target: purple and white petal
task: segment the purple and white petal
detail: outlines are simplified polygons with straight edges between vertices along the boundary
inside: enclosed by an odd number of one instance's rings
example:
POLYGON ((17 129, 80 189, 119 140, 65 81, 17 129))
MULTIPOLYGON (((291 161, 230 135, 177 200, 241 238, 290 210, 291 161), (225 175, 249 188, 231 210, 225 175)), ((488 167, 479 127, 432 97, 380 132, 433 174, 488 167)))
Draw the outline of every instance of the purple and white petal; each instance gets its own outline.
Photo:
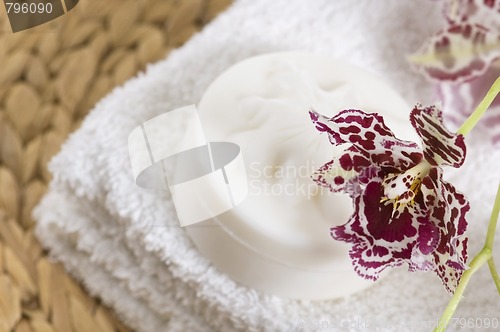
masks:
POLYGON ((410 114, 410 120, 417 133, 422 139, 425 160, 429 162, 432 166, 436 166, 447 165, 455 167, 460 167, 465 160, 466 152, 466 148, 463 135, 453 133, 446 128, 443 123, 441 110, 434 106, 428 107, 424 107, 417 105, 410 114))
POLYGON ((435 245, 429 236, 434 236, 432 232, 428 232, 428 220, 418 205, 408 205, 399 211, 394 211, 391 205, 386 205, 379 203, 384 196, 384 190, 380 179, 369 182, 362 195, 354 198, 355 211, 348 222, 344 225, 331 228, 331 235, 334 239, 354 244, 349 252, 356 272, 365 278, 373 280, 377 279, 381 271, 388 267, 398 266, 404 263, 408 263, 410 268, 416 266, 411 263, 412 254, 416 246, 425 252, 431 246, 435 245), (426 234, 418 234, 421 229, 426 234))
POLYGON ((431 222, 428 218, 422 217, 422 218, 418 232, 417 245, 413 249, 409 271, 430 271, 436 269, 433 253, 439 244, 440 234, 438 227, 431 222))
POLYGON ((420 226, 418 230, 417 247, 418 251, 424 255, 428 255, 432 253, 437 248, 440 239, 440 235, 439 228, 426 217, 422 217, 419 224, 420 226))
POLYGON ((349 253, 351 259, 356 273, 363 278, 375 281, 379 278, 381 272, 389 267, 394 267, 402 265, 404 263, 404 259, 395 257, 387 248, 379 246, 370 246, 367 242, 354 244, 349 253))
MULTIPOLYGON (((356 146, 351 146, 325 164, 313 173, 311 177, 318 185, 328 188, 332 192, 336 193, 341 192, 347 193, 352 196, 360 195, 360 190, 359 176, 362 175, 364 179, 368 175, 369 177, 378 175, 374 172, 365 172, 365 170, 371 166, 371 162, 364 152, 358 150, 356 146)), ((366 181, 367 179, 362 180, 366 181)))
POLYGON ((500 19, 499 15, 500 11, 500 0, 445 0, 444 13, 449 23, 456 24, 466 22, 482 25, 496 31, 500 31, 500 19))
POLYGON ((438 227, 440 236, 438 244, 436 248, 432 253, 436 267, 436 272, 441 279, 445 287, 448 291, 453 292, 457 285, 463 272, 467 267, 467 240, 465 233, 467 226, 466 215, 470 208, 469 204, 464 195, 460 193, 450 184, 442 180, 441 172, 433 170, 422 184, 421 188, 423 197, 429 210, 429 217, 432 223, 438 227))
POLYGON ((372 163, 382 166, 392 166, 402 170, 410 167, 422 159, 422 155, 418 146, 416 143, 402 140, 396 138, 391 130, 384 123, 382 116, 375 113, 365 113, 359 110, 343 110, 331 118, 326 117, 314 111, 310 112, 311 119, 319 132, 327 133, 332 144, 335 145, 349 143, 356 147, 358 151, 362 152, 369 157, 372 163))
POLYGON ((485 73, 488 68, 495 60, 500 58, 500 53, 499 30, 491 30, 482 25, 465 22, 451 25, 430 38, 411 58, 411 63, 414 68, 428 78, 432 80, 443 81, 449 81, 460 83, 473 79, 485 73))

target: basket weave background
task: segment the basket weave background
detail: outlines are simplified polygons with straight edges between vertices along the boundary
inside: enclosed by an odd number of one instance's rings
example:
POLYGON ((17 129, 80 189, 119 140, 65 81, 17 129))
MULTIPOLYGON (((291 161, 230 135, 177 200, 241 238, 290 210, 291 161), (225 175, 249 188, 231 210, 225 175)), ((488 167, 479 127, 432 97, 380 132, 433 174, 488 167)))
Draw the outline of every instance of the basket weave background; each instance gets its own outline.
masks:
POLYGON ((51 176, 47 170, 47 163, 58 150, 68 134, 78 127, 82 119, 98 100, 115 87, 142 70, 147 63, 163 58, 171 49, 179 46, 229 4, 231 0, 82 0, 74 9, 56 20, 35 28, 13 34, 8 23, 4 6, 0 5, 0 242, 0 331, 85 331, 123 331, 127 330, 99 300, 91 297, 64 270, 61 265, 50 262, 33 233, 34 221, 31 216, 32 210, 45 192, 51 176))

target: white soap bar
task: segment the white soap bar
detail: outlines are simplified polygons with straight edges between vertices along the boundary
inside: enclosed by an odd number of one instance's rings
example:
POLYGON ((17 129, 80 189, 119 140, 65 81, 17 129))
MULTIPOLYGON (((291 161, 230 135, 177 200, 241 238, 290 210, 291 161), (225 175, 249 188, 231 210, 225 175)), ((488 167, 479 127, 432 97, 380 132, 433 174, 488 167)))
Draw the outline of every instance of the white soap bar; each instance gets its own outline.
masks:
POLYGON ((324 115, 331 116, 344 109, 354 108, 383 115, 387 124, 400 138, 414 140, 416 136, 410 126, 408 119, 410 108, 399 95, 376 77, 343 61, 325 56, 302 53, 277 53, 250 58, 230 68, 215 80, 205 93, 199 105, 201 119, 208 141, 233 142, 240 146, 245 164, 249 188, 248 196, 239 206, 215 218, 186 228, 200 251, 221 270, 244 285, 269 293, 291 298, 312 299, 329 299, 349 294, 363 289, 374 283, 356 276, 348 256, 349 245, 332 240, 329 227, 345 223, 353 211, 351 200, 347 195, 332 194, 314 184, 310 178, 313 171, 331 159, 336 149, 328 142, 328 137, 317 132, 309 117, 309 110, 313 108, 324 115))

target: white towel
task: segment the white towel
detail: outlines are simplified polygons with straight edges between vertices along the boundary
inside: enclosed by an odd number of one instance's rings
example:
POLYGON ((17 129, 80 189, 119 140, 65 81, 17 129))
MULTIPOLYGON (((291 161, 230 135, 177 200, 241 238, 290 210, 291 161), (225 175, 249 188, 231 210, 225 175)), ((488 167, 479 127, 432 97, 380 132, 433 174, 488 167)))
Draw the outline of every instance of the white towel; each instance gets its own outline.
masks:
MULTIPOLYGON (((50 164, 54 177, 49 191, 35 211, 38 237, 54 258, 58 260, 94 294, 116 310, 125 323, 139 331, 232 331, 237 330, 270 331, 317 330, 390 331, 429 330, 429 324, 436 322, 449 299, 438 278, 431 273, 408 273, 404 268, 393 271, 370 289, 343 299, 314 302, 282 299, 241 286, 219 271, 199 254, 177 221, 173 204, 167 192, 140 189, 133 182, 127 148, 127 136, 134 127, 148 119, 172 109, 197 102, 211 81, 226 68, 249 56, 274 51, 299 50, 323 53, 345 58, 353 63, 380 75, 403 94, 411 104, 418 101, 427 103, 433 99, 432 86, 408 69, 405 56, 415 50, 441 24, 440 11, 432 1, 308 0, 240 0, 183 47, 173 52, 167 59, 149 67, 147 71, 118 88, 96 106, 78 131, 73 134, 50 164)), ((469 145, 469 157, 463 169, 453 177, 458 188, 469 196, 472 206, 470 216, 471 254, 481 247, 499 176, 497 168, 500 154, 476 143, 469 145)), ((500 304, 488 272, 484 267, 473 279, 456 315, 463 318, 498 318, 500 304)), ((468 141, 481 139, 472 137, 468 141)))

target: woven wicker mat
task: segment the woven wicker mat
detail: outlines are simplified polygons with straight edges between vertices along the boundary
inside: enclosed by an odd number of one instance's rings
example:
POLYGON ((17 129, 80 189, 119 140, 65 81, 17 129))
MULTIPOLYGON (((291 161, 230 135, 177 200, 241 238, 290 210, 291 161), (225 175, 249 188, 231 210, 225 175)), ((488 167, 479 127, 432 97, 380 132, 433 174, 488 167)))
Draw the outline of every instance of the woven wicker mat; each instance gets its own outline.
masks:
POLYGON ((143 69, 147 63, 160 59, 173 48, 179 46, 229 4, 230 0, 82 0, 74 9, 63 16, 42 26, 13 34, 8 23, 4 6, 0 5, 0 262, 0 331, 85 331, 123 331, 127 330, 100 301, 87 295, 84 289, 67 274, 61 266, 50 261, 33 234, 32 210, 46 190, 50 177, 46 164, 58 150, 68 134, 78 127, 82 119, 95 103, 113 88, 143 69))

